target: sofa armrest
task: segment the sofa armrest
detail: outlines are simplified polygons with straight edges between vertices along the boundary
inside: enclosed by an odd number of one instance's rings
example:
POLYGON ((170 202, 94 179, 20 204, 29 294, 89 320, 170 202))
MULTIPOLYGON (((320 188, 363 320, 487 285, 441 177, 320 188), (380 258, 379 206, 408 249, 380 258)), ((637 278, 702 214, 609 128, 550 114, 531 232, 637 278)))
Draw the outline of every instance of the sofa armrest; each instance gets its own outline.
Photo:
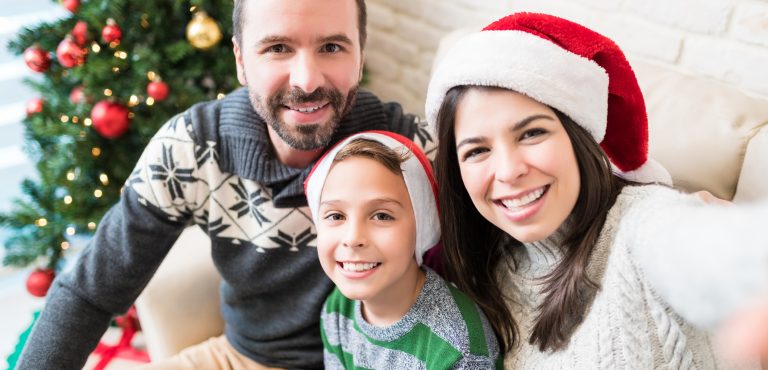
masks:
POLYGON ((220 313, 219 290, 221 277, 213 264, 209 237, 197 226, 191 226, 183 232, 145 289, 136 301, 136 305, 148 351, 153 361, 169 357, 187 347, 223 333, 224 323, 220 313))

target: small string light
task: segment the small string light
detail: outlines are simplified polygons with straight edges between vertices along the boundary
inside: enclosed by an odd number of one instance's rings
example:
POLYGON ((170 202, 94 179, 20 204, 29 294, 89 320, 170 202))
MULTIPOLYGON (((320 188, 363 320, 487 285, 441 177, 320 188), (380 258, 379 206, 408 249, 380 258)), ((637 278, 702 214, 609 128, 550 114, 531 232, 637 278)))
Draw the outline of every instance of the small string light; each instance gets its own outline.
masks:
POLYGON ((84 121, 84 125, 87 126, 91 126, 92 124, 92 120, 89 118, 85 118, 84 121))
POLYGON ((101 149, 97 147, 93 147, 91 150, 91 152, 92 156, 97 157, 101 155, 101 149))
POLYGON ((149 106, 155 105, 154 104, 155 101, 154 98, 150 97, 149 96, 146 100, 146 104, 149 106))
POLYGON ((78 123, 79 121, 79 117, 75 116, 73 116, 71 120, 72 120, 73 123, 78 123))
POLYGON ((128 118, 130 119, 134 118, 135 114, 136 113, 130 112, 128 114, 128 118))
POLYGON ((114 54, 115 57, 118 58, 125 60, 126 59, 128 55, 127 52, 123 51, 116 51, 114 54))
POLYGON ((62 250, 66 250, 70 248, 70 243, 66 242, 68 241, 63 241, 61 244, 61 248, 62 250))
POLYGON ((156 77, 156 73, 153 71, 149 71, 147 74, 147 78, 151 81, 153 81, 156 77))
POLYGON ((120 68, 118 67, 113 67, 112 70, 113 73, 118 73, 120 72, 120 68))
POLYGON ((113 93, 111 89, 105 89, 104 91, 104 95, 110 97, 108 96, 112 96, 113 93))
POLYGON ((113 49, 120 45, 120 42, 118 41, 114 41, 109 44, 109 47, 113 49))
POLYGON ((102 184, 106 186, 109 184, 109 180, 107 175, 103 173, 101 174, 100 174, 99 178, 102 184))
POLYGON ((226 95, 223 93, 219 93, 217 96, 217 98, 218 100, 223 99, 226 95))
POLYGON ((66 233, 71 236, 76 234, 76 229, 73 227, 67 227, 66 229, 66 233))
POLYGON ((94 222, 89 222, 87 226, 89 230, 95 230, 96 227, 96 223, 94 222))
POLYGON ((66 175, 67 180, 72 181, 77 177, 73 171, 69 171, 66 175))
POLYGON ((41 227, 45 227, 48 223, 48 221, 44 218, 39 218, 39 219, 35 221, 36 226, 41 227))
POLYGON ((95 53, 99 53, 101 49, 101 48, 98 43, 94 42, 93 42, 91 46, 92 51, 95 53))
POLYGON ((67 123, 69 121, 69 117, 65 115, 62 115, 60 118, 61 122, 63 123, 67 123))
POLYGON ((139 98, 135 95, 131 95, 129 99, 128 105, 131 107, 138 105, 140 102, 139 98))
POLYGON ((98 198, 102 197, 103 193, 102 190, 98 189, 96 189, 93 194, 94 194, 95 197, 98 198))
POLYGON ((69 195, 68 195, 64 197, 64 203, 67 205, 71 204, 73 202, 73 198, 69 195))
POLYGON ((197 9, 197 6, 191 6, 190 9, 190 13, 194 13, 197 9))

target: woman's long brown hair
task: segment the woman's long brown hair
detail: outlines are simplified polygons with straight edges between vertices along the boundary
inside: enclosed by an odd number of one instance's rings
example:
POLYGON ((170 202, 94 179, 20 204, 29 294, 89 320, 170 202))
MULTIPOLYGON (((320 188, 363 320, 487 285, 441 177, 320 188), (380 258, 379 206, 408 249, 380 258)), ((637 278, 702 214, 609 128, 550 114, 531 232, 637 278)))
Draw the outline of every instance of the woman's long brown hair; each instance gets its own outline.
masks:
MULTIPOLYGON (((520 341, 516 322, 507 305, 498 272, 502 264, 507 264, 506 268, 515 269, 517 264, 512 258, 511 250, 523 245, 486 220, 475 208, 462 182, 455 145, 454 129, 456 109, 467 89, 498 89, 490 87, 458 86, 448 92, 438 114, 438 149, 435 161, 435 173, 439 189, 443 236, 443 265, 446 277, 472 298, 485 312, 499 340, 503 354, 513 348, 520 341)), ((563 258, 552 272, 543 277, 545 297, 528 342, 542 350, 558 350, 564 348, 576 327, 582 322, 585 311, 598 288, 598 283, 590 280, 586 273, 589 258, 605 222, 607 214, 623 187, 629 183, 613 175, 609 160, 589 133, 565 115, 555 110, 571 141, 579 168, 581 186, 577 200, 569 218, 569 226, 561 246, 563 258)))

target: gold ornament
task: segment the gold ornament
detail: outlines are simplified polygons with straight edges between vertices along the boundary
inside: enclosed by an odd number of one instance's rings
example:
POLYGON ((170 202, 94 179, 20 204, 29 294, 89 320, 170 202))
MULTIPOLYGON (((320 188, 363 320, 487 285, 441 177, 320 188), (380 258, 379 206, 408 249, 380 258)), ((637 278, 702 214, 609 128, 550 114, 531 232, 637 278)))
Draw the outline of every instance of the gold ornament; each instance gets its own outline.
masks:
POLYGON ((205 11, 200 11, 195 13, 192 20, 188 23, 186 30, 186 35, 188 40, 192 46, 198 49, 205 50, 210 48, 217 44, 221 40, 222 36, 221 31, 216 21, 207 15, 205 11))

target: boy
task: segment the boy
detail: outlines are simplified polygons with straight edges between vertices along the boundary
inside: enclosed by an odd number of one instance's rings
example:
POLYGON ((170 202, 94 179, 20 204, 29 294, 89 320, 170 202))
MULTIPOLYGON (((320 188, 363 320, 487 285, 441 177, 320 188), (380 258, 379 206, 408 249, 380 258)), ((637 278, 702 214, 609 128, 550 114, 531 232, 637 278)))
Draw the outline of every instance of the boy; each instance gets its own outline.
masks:
POLYGON ((483 313, 472 301, 429 269, 421 266, 423 254, 440 241, 436 187, 429 162, 421 151, 405 137, 390 132, 368 131, 351 136, 327 152, 314 167, 305 184, 309 207, 317 229, 318 251, 321 266, 337 287, 326 300, 321 316, 321 328, 326 369, 489 369, 500 366, 497 341, 483 313))

